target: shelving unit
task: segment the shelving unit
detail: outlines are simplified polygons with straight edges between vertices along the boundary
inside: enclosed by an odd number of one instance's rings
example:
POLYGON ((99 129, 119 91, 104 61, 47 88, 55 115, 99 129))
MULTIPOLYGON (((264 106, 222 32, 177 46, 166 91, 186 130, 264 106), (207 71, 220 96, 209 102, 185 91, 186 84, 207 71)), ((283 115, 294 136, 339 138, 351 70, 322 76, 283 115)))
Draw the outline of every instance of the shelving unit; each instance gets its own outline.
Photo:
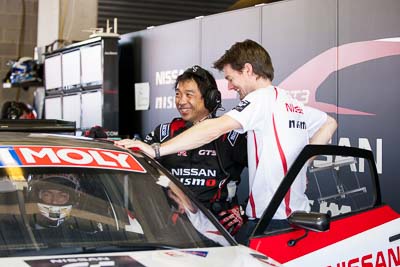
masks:
POLYGON ((75 121, 77 130, 83 131, 97 125, 105 128, 109 136, 118 135, 118 126, 119 128, 118 115, 119 108, 118 93, 118 36, 109 36, 105 37, 96 37, 68 46, 45 55, 44 75, 45 79, 45 89, 46 93, 45 102, 45 118, 48 119, 75 121))

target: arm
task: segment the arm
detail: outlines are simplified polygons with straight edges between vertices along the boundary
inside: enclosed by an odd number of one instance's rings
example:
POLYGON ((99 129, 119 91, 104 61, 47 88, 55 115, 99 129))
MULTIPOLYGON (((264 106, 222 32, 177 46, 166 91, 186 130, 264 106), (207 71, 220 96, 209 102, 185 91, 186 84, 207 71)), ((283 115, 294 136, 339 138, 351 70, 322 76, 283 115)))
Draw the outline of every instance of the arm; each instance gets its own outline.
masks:
POLYGON ((223 134, 228 132, 232 130, 241 128, 241 125, 237 121, 226 115, 217 118, 205 120, 197 124, 176 137, 162 144, 160 151, 160 155, 165 155, 193 149, 197 148, 214 140, 223 134))
MULTIPOLYGON (((161 145, 160 150, 160 155, 162 156, 193 149, 208 143, 219 137, 219 136, 232 130, 241 128, 240 123, 226 115, 217 118, 205 120, 201 122, 161 145)), ((152 147, 142 142, 130 140, 129 142, 125 140, 115 142, 115 144, 126 148, 131 148, 135 147, 140 149, 151 157, 156 157, 152 147)))
MULTIPOLYGON (((149 147, 151 150, 151 144, 156 143, 160 143, 160 138, 159 134, 161 125, 158 125, 152 132, 148 133, 143 141, 144 142, 139 141, 135 139, 125 139, 117 141, 114 142, 115 145, 120 147, 127 148, 132 148, 136 147, 141 148, 141 146, 146 147, 144 148, 149 147)), ((141 149, 145 152, 148 153, 145 149, 141 149)))
POLYGON ((311 138, 310 140, 310 144, 326 144, 329 142, 337 128, 337 123, 335 119, 330 116, 327 116, 327 120, 311 138))

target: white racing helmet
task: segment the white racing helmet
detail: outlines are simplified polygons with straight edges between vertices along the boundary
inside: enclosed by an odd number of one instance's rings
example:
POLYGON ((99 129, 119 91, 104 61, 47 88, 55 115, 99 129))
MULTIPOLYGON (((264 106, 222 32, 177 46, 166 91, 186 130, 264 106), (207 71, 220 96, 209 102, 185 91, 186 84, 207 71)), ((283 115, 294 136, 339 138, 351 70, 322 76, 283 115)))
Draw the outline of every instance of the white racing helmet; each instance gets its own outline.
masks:
POLYGON ((38 224, 45 227, 57 227, 70 217, 71 211, 74 206, 78 205, 80 197, 81 189, 80 183, 75 174, 44 174, 42 175, 31 175, 28 180, 28 186, 29 199, 37 204, 39 212, 37 220, 38 224))

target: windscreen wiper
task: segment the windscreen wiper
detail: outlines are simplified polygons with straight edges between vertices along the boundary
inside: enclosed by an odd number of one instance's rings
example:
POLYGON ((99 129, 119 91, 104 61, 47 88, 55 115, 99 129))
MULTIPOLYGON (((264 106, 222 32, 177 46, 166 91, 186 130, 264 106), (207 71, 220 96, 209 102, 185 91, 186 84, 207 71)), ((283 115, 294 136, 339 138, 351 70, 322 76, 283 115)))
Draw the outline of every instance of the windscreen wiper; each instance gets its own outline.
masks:
POLYGON ((182 249, 178 247, 160 243, 126 243, 122 242, 120 243, 115 243, 107 244, 103 246, 97 246, 93 247, 89 246, 81 247, 82 248, 82 252, 80 253, 87 253, 110 252, 133 251, 140 251, 157 250, 161 250, 182 249))
POLYGON ((21 248, 17 250, 10 250, 6 252, 4 250, 4 256, 10 257, 11 256, 15 257, 28 256, 32 256, 69 255, 96 253, 116 252, 137 251, 166 250, 177 249, 183 249, 177 247, 165 244, 155 243, 126 243, 123 242, 119 243, 106 244, 103 246, 76 246, 75 243, 72 247, 70 243, 68 245, 60 243, 58 246, 51 247, 42 245, 38 251, 36 248, 21 248))

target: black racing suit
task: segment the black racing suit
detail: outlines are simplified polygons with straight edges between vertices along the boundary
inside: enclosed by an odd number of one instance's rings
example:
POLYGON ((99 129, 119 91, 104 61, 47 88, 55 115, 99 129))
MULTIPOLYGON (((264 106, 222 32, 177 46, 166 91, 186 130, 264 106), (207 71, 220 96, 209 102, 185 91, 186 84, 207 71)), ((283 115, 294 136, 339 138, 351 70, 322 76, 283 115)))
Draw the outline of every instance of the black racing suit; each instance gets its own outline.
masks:
MULTIPOLYGON (((237 197, 232 200, 236 203, 227 203, 228 191, 226 185, 219 189, 229 173, 229 181, 233 181, 240 182, 240 175, 242 171, 247 165, 247 142, 245 134, 239 134, 235 131, 231 131, 212 142, 195 149, 188 151, 182 151, 174 154, 163 156, 159 159, 159 162, 192 191, 200 202, 201 202, 216 215, 222 210, 229 209, 232 204, 237 204, 237 197), (217 157, 220 156, 220 164, 217 157)), ((144 141, 148 144, 164 142, 185 131, 191 124, 186 122, 180 118, 176 118, 172 122, 162 124, 156 127, 154 131, 147 135, 144 141)))

